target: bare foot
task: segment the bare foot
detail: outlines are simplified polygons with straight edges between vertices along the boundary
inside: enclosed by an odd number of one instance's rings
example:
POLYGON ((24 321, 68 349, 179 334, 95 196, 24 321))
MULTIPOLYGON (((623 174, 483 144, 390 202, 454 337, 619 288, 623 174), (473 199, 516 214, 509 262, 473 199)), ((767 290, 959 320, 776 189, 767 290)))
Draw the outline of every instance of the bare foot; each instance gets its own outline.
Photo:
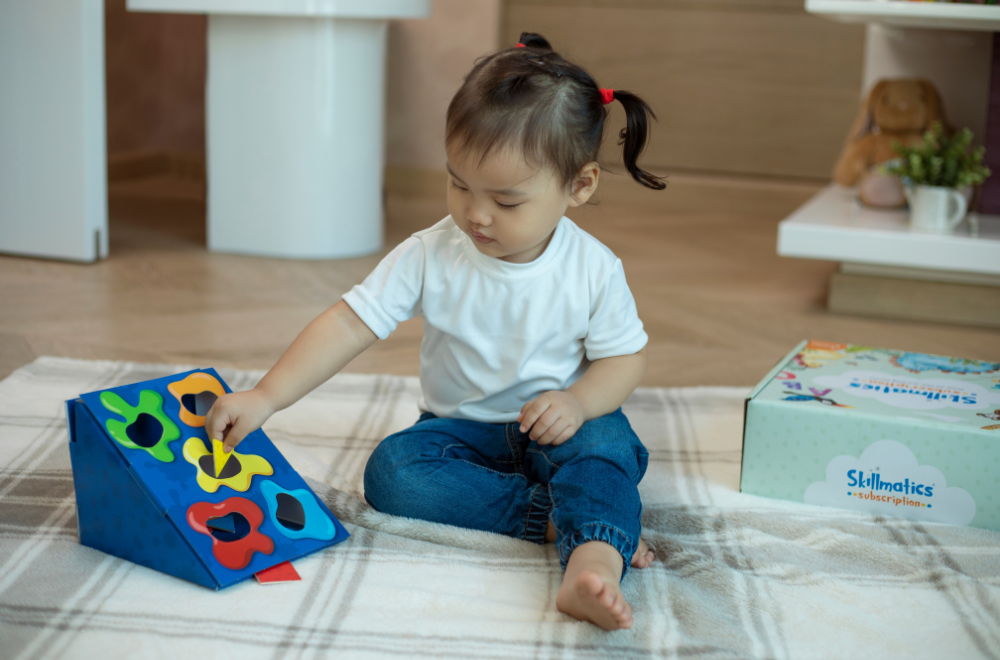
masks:
POLYGON ((562 584, 557 595, 556 604, 558 610, 580 620, 591 622, 606 630, 613 630, 631 627, 633 622, 632 612, 619 587, 623 560, 617 550, 609 544, 599 541, 591 541, 578 546, 570 557, 562 584))
MULTIPOLYGON (((642 569, 650 566, 655 558, 655 554, 642 539, 640 539, 636 550, 631 559, 630 566, 634 568, 642 569)), ((550 520, 546 528, 545 539, 546 542, 555 542, 556 538, 556 531, 550 520)))
POLYGON ((641 569, 649 567, 652 563, 655 557, 654 553, 641 538, 640 539, 636 550, 631 559, 630 565, 631 567, 641 569))

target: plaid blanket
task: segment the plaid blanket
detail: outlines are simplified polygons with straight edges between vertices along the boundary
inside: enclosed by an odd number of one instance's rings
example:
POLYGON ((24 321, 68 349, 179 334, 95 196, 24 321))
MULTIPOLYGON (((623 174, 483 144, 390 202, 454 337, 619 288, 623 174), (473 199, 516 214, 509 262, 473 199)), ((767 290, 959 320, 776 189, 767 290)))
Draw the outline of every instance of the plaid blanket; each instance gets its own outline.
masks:
MULTIPOLYGON (((381 438, 416 421, 418 384, 414 378, 341 374, 266 424, 266 432, 353 534, 350 540, 295 563, 304 581, 267 587, 250 580, 217 593, 78 545, 63 401, 84 392, 169 375, 190 367, 42 358, 0 382, 0 658, 273 658, 649 658, 1000 658, 1000 535, 980 530, 934 525, 756 498, 738 493, 743 388, 639 389, 624 408, 650 453, 650 468, 640 488, 644 503, 644 537, 658 556, 651 569, 631 571, 622 585, 636 615, 633 629, 608 633, 560 614, 553 603, 561 577, 554 549, 496 535, 386 516, 370 509, 360 496, 365 459, 381 438)), ((263 372, 219 370, 235 390, 250 388, 263 372)))

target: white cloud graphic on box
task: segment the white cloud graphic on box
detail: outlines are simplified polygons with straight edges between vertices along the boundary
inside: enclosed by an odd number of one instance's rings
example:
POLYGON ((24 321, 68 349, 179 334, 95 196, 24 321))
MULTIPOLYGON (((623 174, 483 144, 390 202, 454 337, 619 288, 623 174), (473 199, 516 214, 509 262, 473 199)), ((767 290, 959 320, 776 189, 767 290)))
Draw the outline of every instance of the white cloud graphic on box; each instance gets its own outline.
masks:
POLYGON ((962 488, 948 487, 941 471, 930 465, 918 465, 917 459, 907 446, 892 440, 881 440, 869 446, 858 459, 850 455, 838 456, 831 460, 826 469, 826 481, 813 483, 805 490, 804 499, 806 503, 892 515, 916 520, 964 525, 969 524, 975 516, 976 504, 971 495, 962 488))
POLYGON ((935 409, 947 407, 961 409, 980 409, 992 404, 1000 403, 1000 393, 993 392, 973 383, 965 383, 954 379, 940 378, 925 379, 868 371, 849 371, 841 375, 820 376, 813 379, 814 383, 832 388, 838 388, 850 395, 873 398, 886 405, 909 409, 935 409))

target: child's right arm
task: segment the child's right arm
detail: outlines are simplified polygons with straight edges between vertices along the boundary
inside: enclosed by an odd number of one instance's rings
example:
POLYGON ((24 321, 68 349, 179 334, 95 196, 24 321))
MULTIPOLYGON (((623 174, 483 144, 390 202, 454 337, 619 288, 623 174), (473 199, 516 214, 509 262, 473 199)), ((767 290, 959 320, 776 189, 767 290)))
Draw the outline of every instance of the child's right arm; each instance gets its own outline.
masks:
POLYGON ((206 417, 206 428, 210 438, 223 439, 227 452, 238 445, 244 437, 258 428, 273 414, 289 406, 330 378, 376 341, 377 337, 345 301, 341 300, 310 323, 297 337, 274 366, 252 390, 224 395, 217 400, 206 417))

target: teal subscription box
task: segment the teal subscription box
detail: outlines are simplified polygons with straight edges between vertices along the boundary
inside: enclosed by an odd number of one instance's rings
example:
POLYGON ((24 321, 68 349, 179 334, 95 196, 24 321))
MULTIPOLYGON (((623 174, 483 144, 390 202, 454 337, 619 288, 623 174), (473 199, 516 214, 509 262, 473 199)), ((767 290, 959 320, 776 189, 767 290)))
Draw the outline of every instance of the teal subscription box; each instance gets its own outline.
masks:
POLYGON ((967 525, 1000 531, 1000 364, 828 342, 802 342, 753 389, 746 403, 741 483, 741 492, 769 497, 896 516, 920 521, 967 525))

